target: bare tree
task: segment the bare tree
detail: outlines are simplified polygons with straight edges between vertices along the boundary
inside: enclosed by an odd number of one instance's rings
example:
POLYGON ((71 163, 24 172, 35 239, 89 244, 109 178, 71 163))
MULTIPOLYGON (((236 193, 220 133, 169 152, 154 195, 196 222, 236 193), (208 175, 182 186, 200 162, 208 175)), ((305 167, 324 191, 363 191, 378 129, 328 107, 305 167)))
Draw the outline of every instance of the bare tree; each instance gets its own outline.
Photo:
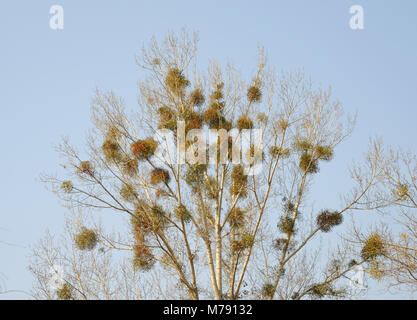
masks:
POLYGON ((39 298, 53 298, 55 293, 46 288, 46 270, 58 262, 66 267, 66 286, 59 292, 63 298, 120 298, 116 291, 126 280, 118 279, 112 284, 108 280, 117 276, 111 272, 110 252, 119 252, 113 268, 120 263, 136 275, 141 271, 139 282, 132 277, 128 284, 138 289, 126 289, 123 298, 143 298, 160 297, 202 299, 288 298, 346 297, 351 293, 339 283, 354 266, 362 262, 347 244, 341 246, 323 263, 318 240, 343 222, 343 217, 353 210, 364 207, 362 200, 380 175, 378 163, 378 144, 373 145, 373 157, 366 162, 367 170, 351 172, 357 186, 346 195, 339 208, 314 212, 307 196, 320 167, 333 158, 335 148, 352 132, 355 120, 343 115, 341 104, 331 97, 331 90, 318 88, 300 72, 277 74, 268 68, 266 56, 260 49, 258 66, 251 80, 246 83, 232 64, 222 67, 213 60, 206 72, 198 71, 196 59, 197 36, 191 37, 185 31, 178 36, 170 34, 162 44, 153 39, 137 62, 149 76, 139 83, 139 107, 130 113, 126 112, 123 100, 114 94, 97 91, 92 106, 94 128, 89 135, 86 152, 80 152, 65 139, 58 148, 65 160, 63 166, 69 175, 64 179, 44 174, 43 179, 70 209, 84 211, 107 210, 128 218, 129 230, 123 228, 113 236, 104 236, 103 229, 84 225, 74 226, 67 231, 74 236, 61 242, 49 240, 40 244, 32 268, 38 281, 35 290, 39 298), (157 139, 161 131, 174 134, 174 144, 187 155, 184 163, 169 161, 158 153, 159 148, 169 147, 170 141, 157 139), (245 130, 259 128, 263 148, 257 147, 252 136, 250 145, 237 154, 246 161, 236 161, 234 152, 245 130), (219 133, 213 145, 203 145, 193 134, 195 129, 216 129, 219 133), (204 159, 208 156, 217 160, 206 164, 192 162, 193 158, 204 159), (103 257, 96 247, 99 242, 106 249, 103 257), (260 160, 262 167, 261 173, 252 174, 260 160), (60 250, 66 241, 72 242, 68 249, 60 250), (188 137, 185 141, 180 140, 181 133, 188 137), (235 127, 239 135, 231 134, 235 127))
POLYGON ((417 158, 414 154, 388 147, 379 158, 379 163, 381 175, 378 182, 367 195, 367 205, 376 208, 381 215, 383 222, 372 230, 367 232, 355 230, 353 239, 361 245, 361 254, 366 259, 369 273, 375 278, 388 281, 388 286, 415 292, 417 288, 417 188, 416 180, 417 176, 417 158))
POLYGON ((141 279, 140 274, 121 260, 116 251, 111 249, 132 251, 134 249, 118 247, 114 242, 109 242, 107 236, 116 239, 116 235, 106 235, 100 223, 90 222, 94 229, 94 233, 88 233, 84 226, 86 222, 82 215, 75 215, 67 220, 64 233, 59 239, 47 232, 43 239, 39 241, 33 253, 30 270, 35 277, 36 283, 32 295, 38 299, 53 299, 57 297, 61 299, 102 299, 106 300, 123 299, 142 299, 147 297, 147 286, 146 279, 141 279), (76 231, 85 236, 73 237, 76 231), (97 246, 97 250, 91 250, 92 245, 97 246), (95 237, 95 233, 100 234, 100 238, 95 237), (57 247, 55 243, 61 243, 57 247))

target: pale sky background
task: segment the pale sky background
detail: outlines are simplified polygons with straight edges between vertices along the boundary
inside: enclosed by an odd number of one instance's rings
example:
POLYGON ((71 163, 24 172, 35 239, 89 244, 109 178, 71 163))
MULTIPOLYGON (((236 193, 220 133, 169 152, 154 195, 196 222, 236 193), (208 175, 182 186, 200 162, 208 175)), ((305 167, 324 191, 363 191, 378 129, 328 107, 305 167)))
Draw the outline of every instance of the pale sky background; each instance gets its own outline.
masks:
MULTIPOLYGON (((270 65, 277 69, 293 70, 301 68, 319 84, 333 87, 333 93, 342 103, 348 113, 358 112, 358 123, 353 135, 337 149, 335 159, 322 167, 313 191, 317 196, 317 206, 338 207, 338 194, 348 191, 349 183, 347 168, 353 159, 360 159, 367 146, 369 137, 381 135, 386 143, 403 146, 417 152, 416 146, 417 92, 416 88, 417 66, 417 1, 348 0, 273 0, 173 1, 35 0, 1 0, 0 5, 0 62, 1 148, 0 165, 1 171, 0 194, 0 281, 7 289, 29 291, 33 280, 27 269, 30 246, 43 235, 46 229, 59 234, 63 227, 65 210, 54 195, 48 192, 38 180, 40 172, 54 172, 58 170, 59 159, 53 148, 63 135, 68 136, 75 145, 82 147, 86 131, 90 128, 90 102, 95 88, 114 90, 116 94, 123 96, 128 106, 134 107, 137 94, 137 81, 145 74, 134 64, 134 56, 153 35, 160 39, 171 30, 176 31, 185 26, 200 33, 198 59, 204 66, 213 56, 222 63, 232 59, 248 80, 256 67, 258 45, 264 46, 268 51, 270 65), (65 13, 64 31, 54 31, 49 28, 49 8, 55 4, 62 5, 65 13), (365 15, 365 29, 354 31, 349 28, 349 7, 356 4, 363 6, 365 15)), ((410 298, 411 295, 385 292, 375 283, 370 283, 370 289, 365 298, 410 298)), ((16 292, 1 296, 0 299, 27 299, 26 295, 16 292)))

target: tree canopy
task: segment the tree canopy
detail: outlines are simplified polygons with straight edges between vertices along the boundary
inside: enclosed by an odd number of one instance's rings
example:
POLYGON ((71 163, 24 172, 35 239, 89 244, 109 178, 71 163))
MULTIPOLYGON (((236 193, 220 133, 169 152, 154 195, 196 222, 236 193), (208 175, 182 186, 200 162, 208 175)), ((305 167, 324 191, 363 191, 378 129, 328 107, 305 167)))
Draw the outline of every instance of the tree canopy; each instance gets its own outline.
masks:
MULTIPOLYGON (((341 103, 332 97, 331 90, 318 87, 301 72, 275 72, 268 67, 266 54, 260 49, 258 65, 251 79, 243 79, 232 63, 223 67, 213 60, 204 72, 196 61, 197 36, 185 33, 169 34, 162 44, 153 39, 137 61, 147 77, 139 83, 138 107, 127 111, 123 99, 110 92, 97 91, 92 103, 92 118, 94 126, 88 137, 85 151, 79 152, 66 138, 57 148, 65 159, 64 167, 68 175, 63 178, 44 174, 43 179, 75 214, 68 222, 65 236, 60 242, 48 234, 36 248, 31 269, 36 279, 34 293, 38 298, 63 299, 138 299, 161 298, 220 299, 304 299, 350 297, 355 291, 342 281, 356 266, 366 264, 385 253, 385 241, 376 233, 363 240, 359 249, 350 240, 343 241, 330 253, 320 252, 319 237, 328 237, 344 223, 346 217, 356 210, 375 209, 389 205, 378 201, 375 190, 389 171, 382 163, 381 144, 377 141, 371 141, 368 156, 351 170, 354 189, 345 190, 338 208, 315 209, 308 197, 316 175, 336 154, 336 149, 353 130, 355 118, 344 115, 341 103), (106 210, 120 216, 120 224, 111 232, 90 216, 91 212, 106 210), (53 265, 61 265, 65 272, 59 288, 51 288, 47 280, 53 265), (160 152, 174 146, 176 155, 182 152, 186 155, 183 162, 171 161, 160 152), (209 134, 210 129, 218 132, 213 144, 200 142, 195 133, 209 134), (255 143, 254 129, 258 130, 262 143, 261 147, 255 143), (237 148, 244 138, 244 132, 248 132, 246 148, 237 148), (174 137, 172 141, 161 139, 161 133, 174 137), (253 174, 256 164, 261 169, 253 174), (208 157, 217 161, 203 161, 208 157)), ((410 184, 399 184, 400 180, 393 181, 398 199, 404 203, 412 199, 409 195, 410 184)))

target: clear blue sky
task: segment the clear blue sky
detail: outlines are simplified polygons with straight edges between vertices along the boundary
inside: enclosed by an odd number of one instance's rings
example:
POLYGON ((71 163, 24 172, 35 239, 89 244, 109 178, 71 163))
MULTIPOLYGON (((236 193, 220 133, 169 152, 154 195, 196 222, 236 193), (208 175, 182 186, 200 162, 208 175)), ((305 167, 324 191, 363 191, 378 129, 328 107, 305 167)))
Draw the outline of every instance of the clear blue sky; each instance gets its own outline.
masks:
MULTIPOLYGON (((42 171, 57 172, 59 160, 52 147, 65 134, 78 146, 83 146, 85 132, 90 128, 90 103, 94 88, 111 89, 125 98, 128 105, 134 106, 137 94, 137 81, 144 75, 134 64, 134 56, 153 35, 161 38, 170 30, 178 30, 184 26, 200 32, 199 60, 205 64, 212 56, 223 62, 231 58, 246 76, 255 69, 257 45, 263 45, 268 51, 271 65, 278 70, 303 68, 316 82, 324 86, 331 85, 335 96, 341 101, 348 112, 358 111, 359 119, 354 135, 337 151, 335 160, 325 168, 317 182, 317 194, 332 194, 336 200, 338 192, 346 191, 347 177, 346 168, 353 158, 359 159, 366 148, 370 136, 381 135, 388 144, 399 144, 415 151, 417 108, 416 78, 417 74, 417 2, 413 0, 392 1, 370 0, 284 0, 172 1, 36 0, 1 0, 0 5, 0 83, 1 125, 0 240, 16 246, 0 243, 0 276, 10 289, 29 290, 32 280, 27 268, 29 251, 28 246, 41 237, 46 229, 61 231, 64 220, 64 211, 57 199, 36 180, 42 171), (365 30, 354 31, 349 28, 349 7, 355 4, 363 5, 365 15, 365 30), (65 13, 65 27, 61 32, 49 29, 49 7, 55 4, 62 5, 65 13)), ((390 294, 376 291, 367 296, 373 298, 388 298, 390 294)), ((16 293, 5 296, 9 298, 27 298, 21 294, 16 293)), ((328 199, 320 199, 317 205, 328 204, 328 199)))

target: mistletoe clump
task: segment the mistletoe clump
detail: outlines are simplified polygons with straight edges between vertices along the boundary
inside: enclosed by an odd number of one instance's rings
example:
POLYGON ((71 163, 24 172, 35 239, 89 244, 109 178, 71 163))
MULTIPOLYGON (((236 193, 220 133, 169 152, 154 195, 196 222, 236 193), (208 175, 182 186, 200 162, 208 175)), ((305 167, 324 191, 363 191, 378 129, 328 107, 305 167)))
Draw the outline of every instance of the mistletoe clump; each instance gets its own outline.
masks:
POLYGON ((185 132, 188 133, 188 131, 192 130, 193 129, 199 129, 201 128, 203 124, 203 120, 201 116, 201 115, 194 111, 189 111, 185 118, 185 132))
POLYGON ((137 243, 133 248, 134 256, 133 263, 134 269, 143 271, 147 271, 151 270, 155 262, 148 247, 143 244, 145 243, 137 243))
POLYGON ((87 228, 83 227, 79 233, 75 234, 74 239, 75 239, 75 243, 78 249, 81 250, 93 250, 96 245, 98 241, 98 237, 95 231, 87 228))
POLYGON ((210 129, 221 129, 230 130, 232 126, 231 122, 226 120, 222 113, 221 105, 217 103, 214 103, 204 112, 203 117, 204 122, 207 123, 210 129))
POLYGON ((296 148, 301 151, 305 151, 306 152, 311 150, 312 149, 312 145, 308 140, 304 139, 301 139, 296 142, 296 148))
POLYGON ((70 193, 73 189, 73 185, 71 181, 67 180, 67 181, 62 182, 61 187, 62 190, 66 193, 70 193))
POLYGON ((299 167, 303 172, 312 174, 313 173, 317 173, 319 170, 318 161, 321 160, 326 161, 330 161, 333 157, 333 149, 329 146, 323 146, 319 145, 315 147, 306 139, 302 139, 296 142, 296 148, 302 152, 300 159, 299 167))
POLYGON ((223 114, 223 109, 224 111, 225 104, 223 100, 223 91, 224 83, 217 84, 217 85, 215 90, 210 97, 209 108, 204 112, 203 117, 204 122, 208 124, 209 128, 214 129, 222 129, 229 130, 232 126, 231 122, 227 121, 223 114))
POLYGON ((282 216, 278 225, 279 228, 282 233, 294 233, 294 225, 295 225, 294 221, 291 217, 287 216, 282 216))
POLYGON ((157 148, 157 143, 153 138, 149 138, 144 140, 139 140, 131 145, 131 150, 133 155, 139 160, 144 160, 148 159, 153 156, 157 148))
POLYGON ((178 96, 182 96, 184 93, 186 87, 190 85, 190 81, 186 79, 182 72, 182 71, 177 68, 172 68, 168 70, 165 80, 166 85, 174 95, 178 96))
POLYGON ((81 174, 93 175, 93 167, 90 161, 82 161, 79 166, 78 171, 81 174))
POLYGON ((151 179, 150 181, 152 185, 157 185, 155 184, 163 183, 167 184, 170 180, 170 176, 168 171, 164 169, 160 168, 156 168, 152 170, 151 175, 151 179))
POLYGON ((138 166, 138 160, 135 158, 131 158, 127 156, 122 159, 121 164, 122 168, 124 173, 130 176, 133 176, 137 174, 138 166))
POLYGON ((252 103, 255 102, 260 102, 262 98, 262 93, 259 87, 255 86, 252 86, 248 88, 247 95, 248 101, 252 103))
POLYGON ((152 258, 148 257, 134 257, 133 264, 134 269, 137 270, 143 271, 147 271, 151 270, 155 262, 152 258))
POLYGON ((280 156, 281 157, 285 157, 289 156, 290 152, 290 149, 288 148, 284 148, 284 149, 277 146, 271 146, 269 150, 269 153, 274 157, 280 156))
POLYGON ((111 140, 107 140, 103 143, 102 148, 103 154, 104 154, 107 161, 119 161, 121 158, 121 152, 119 144, 116 142, 111 140))
POLYGON ((394 195, 396 199, 396 200, 400 201, 405 199, 408 195, 408 186, 405 184, 398 184, 397 188, 393 191, 394 195))
POLYGON ((136 243, 133 247, 133 255, 134 253, 133 265, 134 269, 142 271, 147 271, 151 270, 155 262, 155 261, 149 248, 145 244, 145 240, 142 234, 135 238, 137 239, 136 243))
POLYGON ((317 284, 312 287, 311 287, 309 291, 310 295, 317 296, 315 297, 321 298, 325 296, 335 296, 339 294, 338 292, 334 290, 333 286, 331 284, 323 283, 321 284, 317 284))
POLYGON ((223 99, 224 96, 223 91, 224 87, 224 83, 223 82, 216 84, 216 88, 213 92, 210 97, 210 100, 214 101, 215 100, 219 101, 223 99))
POLYGON ((243 227, 245 223, 245 215, 246 211, 237 207, 233 209, 230 214, 229 221, 230 227, 233 228, 238 229, 243 227))
POLYGON ((195 165, 190 165, 187 169, 185 176, 185 180, 188 185, 193 188, 193 191, 197 191, 197 190, 204 182, 205 177, 205 173, 207 170, 207 165, 203 164, 193 164, 195 165))
POLYGON ((121 197, 126 201, 130 202, 136 199, 137 197, 137 193, 132 185, 126 184, 121 188, 120 193, 121 197))
POLYGON ((153 225, 152 221, 149 216, 150 216, 150 208, 146 201, 142 199, 139 199, 136 204, 134 214, 131 218, 131 223, 133 227, 134 233, 136 233, 145 234, 149 232, 153 229, 153 225))
POLYGON ((340 213, 336 211, 332 212, 328 210, 323 210, 317 217, 316 222, 321 231, 325 232, 329 232, 334 226, 340 225, 343 221, 343 215, 340 213))
POLYGON ((218 194, 218 184, 215 178, 210 176, 205 180, 204 187, 204 188, 208 197, 213 200, 217 198, 218 194))
POLYGON ((241 239, 239 240, 233 240, 231 243, 231 247, 232 251, 237 252, 243 251, 244 250, 253 246, 254 242, 254 236, 248 233, 244 233, 241 237, 241 239))
POLYGON ((232 184, 230 188, 230 191, 231 195, 235 196, 244 197, 247 195, 247 175, 244 174, 244 168, 240 165, 236 165, 233 169, 231 176, 232 180, 232 184))
POLYGON ((386 250, 384 242, 382 236, 377 233, 374 233, 369 236, 367 240, 366 240, 361 252, 361 255, 364 260, 367 260, 375 258, 379 256, 384 255, 386 254, 386 250))
MULTIPOLYGON (((296 206, 291 200, 287 200, 285 197, 285 200, 283 202, 283 207, 285 212, 289 214, 293 214, 295 210, 296 206)), ((301 212, 297 211, 297 215, 301 212)))
POLYGON ((302 171, 306 173, 317 173, 319 170, 318 164, 316 159, 308 152, 303 152, 300 158, 299 166, 302 171))
POLYGON ((201 89, 197 88, 198 89, 193 90, 190 95, 189 98, 189 102, 191 106, 200 106, 205 102, 205 98, 203 93, 201 89))
POLYGON ((168 129, 172 131, 176 131, 177 127, 177 121, 175 112, 170 108, 166 106, 163 106, 158 109, 158 112, 160 120, 159 124, 158 129, 168 129))
POLYGON ((244 233, 242 236, 241 240, 245 247, 246 248, 252 247, 254 243, 254 239, 255 240, 253 235, 249 233, 244 233))
POLYGON ((205 122, 210 126, 208 127, 213 127, 214 125, 219 123, 219 118, 220 120, 221 115, 220 111, 215 107, 209 107, 204 113, 203 118, 205 122))
POLYGON ((276 146, 272 146, 269 148, 269 152, 271 156, 276 157, 280 155, 281 153, 281 148, 276 146))
POLYGON ((159 221, 157 222, 161 222, 163 221, 165 216, 166 216, 166 213, 160 205, 156 205, 156 204, 151 207, 151 212, 154 218, 155 218, 159 221))
POLYGON ((253 128, 253 124, 252 120, 248 117, 247 116, 243 116, 239 118, 237 122, 237 127, 238 125, 239 130, 247 129, 251 129, 253 128))
POLYGON ((174 212, 178 219, 182 220, 185 222, 190 222, 191 220, 191 215, 187 208, 183 205, 181 204, 176 208, 174 212))
POLYGON ((329 146, 317 146, 316 148, 316 152, 317 158, 319 158, 321 160, 328 161, 332 159, 334 153, 332 148, 329 146))
POLYGON ((135 209, 134 214, 131 218, 131 222, 133 227, 134 233, 139 232, 142 234, 147 234, 152 231, 157 231, 165 226, 165 219, 166 213, 160 205, 154 204, 150 205, 144 199, 139 199, 135 205, 135 209))
POLYGON ((262 296, 266 298, 272 296, 274 293, 274 286, 270 283, 266 283, 262 288, 261 292, 262 296))
POLYGON ((64 283, 57 291, 56 293, 59 300, 69 300, 73 299, 71 287, 66 283, 64 283))
POLYGON ((133 248, 133 251, 136 257, 150 256, 151 254, 150 250, 143 242, 139 241, 133 248))

